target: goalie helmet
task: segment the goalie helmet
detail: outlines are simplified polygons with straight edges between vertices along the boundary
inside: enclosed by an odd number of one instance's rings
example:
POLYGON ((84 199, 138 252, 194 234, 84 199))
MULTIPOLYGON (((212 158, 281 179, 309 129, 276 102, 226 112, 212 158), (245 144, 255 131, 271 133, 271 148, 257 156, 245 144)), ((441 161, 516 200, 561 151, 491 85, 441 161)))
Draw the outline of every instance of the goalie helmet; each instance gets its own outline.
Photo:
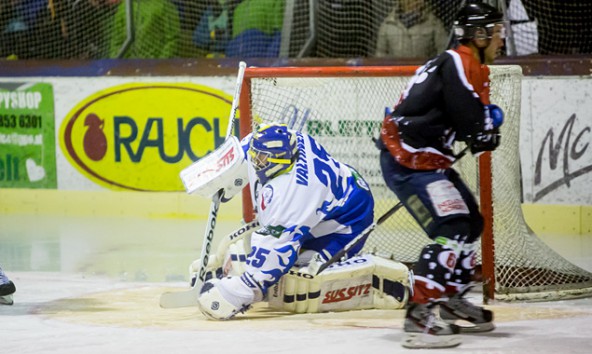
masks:
POLYGON ((265 184, 269 180, 292 167, 298 155, 298 150, 295 135, 291 133, 286 125, 282 124, 261 125, 253 134, 248 151, 251 162, 255 170, 261 184, 265 184))
POLYGON ((479 2, 470 2, 459 11, 454 22, 454 33, 457 40, 464 41, 475 39, 487 39, 492 37, 495 24, 504 24, 503 14, 490 5, 479 2))

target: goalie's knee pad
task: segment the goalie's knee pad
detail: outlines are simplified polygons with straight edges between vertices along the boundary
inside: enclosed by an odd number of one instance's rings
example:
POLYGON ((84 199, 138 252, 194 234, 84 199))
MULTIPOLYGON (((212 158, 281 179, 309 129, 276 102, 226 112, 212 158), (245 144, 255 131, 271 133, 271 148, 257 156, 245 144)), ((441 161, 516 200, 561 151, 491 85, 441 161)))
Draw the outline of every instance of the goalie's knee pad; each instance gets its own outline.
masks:
POLYGON ((371 255, 353 257, 346 261, 337 263, 327 269, 319 275, 313 275, 307 272, 307 268, 293 268, 276 284, 268 291, 270 307, 297 313, 310 313, 367 309, 398 309, 404 307, 408 300, 410 284, 408 268, 401 263, 388 260, 371 255))

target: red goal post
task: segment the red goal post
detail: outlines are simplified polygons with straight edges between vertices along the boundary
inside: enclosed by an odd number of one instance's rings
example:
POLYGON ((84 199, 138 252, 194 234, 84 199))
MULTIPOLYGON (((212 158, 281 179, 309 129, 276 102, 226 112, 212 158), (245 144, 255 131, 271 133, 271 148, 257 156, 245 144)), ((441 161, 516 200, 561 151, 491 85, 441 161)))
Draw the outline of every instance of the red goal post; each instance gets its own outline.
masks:
MULTIPOLYGON (((240 136, 246 136, 261 122, 283 122, 312 135, 325 146, 330 154, 358 169, 370 185, 375 197, 375 217, 378 218, 399 201, 383 182, 377 151, 371 137, 377 137, 386 109, 392 108, 417 68, 413 66, 359 67, 279 67, 246 69, 239 103, 240 111, 240 136)), ((520 109, 522 72, 519 66, 491 66, 492 92, 491 100, 506 112, 505 122, 501 129, 503 143, 493 154, 487 153, 476 159, 469 154, 454 166, 478 197, 485 220, 485 228, 478 260, 481 265, 485 299, 519 300, 552 299, 581 296, 592 293, 592 274, 573 265, 545 245, 530 229, 524 219, 521 208, 521 183, 519 149, 520 109)), ((407 212, 402 209, 377 228, 367 241, 364 251, 406 263, 412 263, 429 240, 407 212)), ((243 212, 245 221, 251 221, 254 215, 249 192, 246 188, 243 197, 243 212)), ((462 143, 458 143, 458 150, 463 148, 462 143)))

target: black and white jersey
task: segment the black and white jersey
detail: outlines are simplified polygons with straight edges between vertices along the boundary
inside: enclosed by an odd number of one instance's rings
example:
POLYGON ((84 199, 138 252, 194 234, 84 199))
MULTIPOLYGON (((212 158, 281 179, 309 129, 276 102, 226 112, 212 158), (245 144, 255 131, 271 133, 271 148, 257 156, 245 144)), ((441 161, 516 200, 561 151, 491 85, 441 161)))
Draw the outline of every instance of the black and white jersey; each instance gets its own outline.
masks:
POLYGON ((382 142, 401 164, 407 167, 417 169, 430 169, 447 168, 454 160, 452 147, 455 140, 468 142, 475 134, 484 130, 485 118, 484 105, 489 103, 489 68, 474 58, 471 49, 463 45, 456 49, 445 51, 419 68, 402 95, 391 116, 386 118, 381 132, 382 142))

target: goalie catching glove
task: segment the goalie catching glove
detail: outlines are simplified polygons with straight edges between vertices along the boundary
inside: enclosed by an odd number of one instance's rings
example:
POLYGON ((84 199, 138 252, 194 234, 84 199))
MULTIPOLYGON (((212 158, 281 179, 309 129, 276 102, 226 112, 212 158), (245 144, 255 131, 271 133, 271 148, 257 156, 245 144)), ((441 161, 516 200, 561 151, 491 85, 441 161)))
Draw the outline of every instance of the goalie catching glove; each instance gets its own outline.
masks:
POLYGON ((504 118, 504 114, 501 108, 496 105, 491 104, 485 106, 485 118, 484 131, 478 132, 470 142, 470 147, 472 155, 478 155, 486 151, 494 151, 499 146, 501 138, 499 127, 503 124, 504 118))

